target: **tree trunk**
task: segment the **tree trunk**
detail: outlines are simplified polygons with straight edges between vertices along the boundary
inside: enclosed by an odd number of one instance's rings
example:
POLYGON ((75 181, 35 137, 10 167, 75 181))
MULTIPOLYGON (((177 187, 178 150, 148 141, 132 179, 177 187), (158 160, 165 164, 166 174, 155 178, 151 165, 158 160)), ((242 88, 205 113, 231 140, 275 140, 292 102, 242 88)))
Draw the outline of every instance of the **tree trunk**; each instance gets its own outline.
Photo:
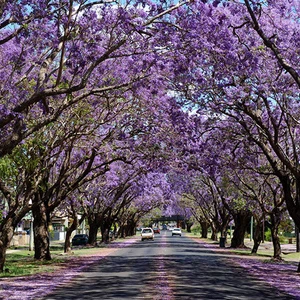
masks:
POLYGON ((86 215, 85 212, 81 217, 79 221, 78 219, 76 211, 72 216, 73 217, 73 221, 69 228, 67 229, 65 242, 64 245, 64 253, 70 252, 71 250, 71 236, 73 232, 74 231, 76 230, 78 226, 80 226, 85 219, 86 215))
POLYGON ((271 231, 273 247, 273 259, 278 260, 282 260, 281 255, 281 249, 280 240, 278 234, 281 217, 281 214, 283 214, 279 211, 277 211, 271 215, 271 231))
POLYGON ((250 222, 251 218, 251 213, 248 211, 241 211, 234 215, 235 228, 234 230, 233 237, 231 241, 231 248, 245 248, 244 240, 245 234, 250 222))
POLYGON ((50 249, 50 243, 48 226, 49 224, 49 217, 44 203, 42 203, 38 206, 35 206, 32 211, 34 219, 33 223, 34 235, 34 241, 35 253, 34 258, 40 260, 51 260, 50 249))
POLYGON ((126 225, 128 224, 124 225, 123 229, 123 233, 122 238, 126 238, 128 233, 128 225, 126 225))
POLYGON ((97 243, 97 237, 98 231, 101 225, 100 221, 98 221, 102 218, 96 213, 88 215, 89 233, 89 237, 88 244, 95 246, 97 243))
POLYGON ((5 222, 4 226, 1 228, 0 235, 0 271, 1 273, 4 272, 4 268, 6 257, 6 253, 7 249, 10 245, 10 243, 13 237, 14 233, 15 226, 13 225, 14 223, 12 219, 10 217, 9 219, 5 219, 5 220, 1 222, 5 222))
POLYGON ((102 229, 101 227, 101 243, 109 243, 109 229, 107 227, 103 227, 102 229))
POLYGON ((126 226, 125 225, 121 225, 120 228, 119 232, 120 236, 120 238, 125 238, 126 236, 126 227, 125 229, 126 226))
POLYGON ((220 231, 221 233, 221 237, 226 238, 227 238, 227 223, 225 226, 225 224, 221 227, 220 231))
POLYGON ((202 222, 200 222, 201 230, 201 237, 203 238, 207 238, 208 234, 209 223, 204 221, 202 222))
POLYGON ((262 240, 263 224, 261 220, 258 220, 256 225, 255 227, 253 239, 254 243, 251 253, 257 253, 259 247, 262 240))
POLYGON ((90 224, 89 222, 89 237, 88 244, 95 246, 97 242, 97 237, 99 226, 98 226, 95 224, 90 224))
POLYGON ((113 235, 115 239, 119 234, 117 230, 118 230, 116 223, 114 223, 114 226, 113 235))
POLYGON ((273 258, 273 259, 278 260, 282 260, 281 253, 282 253, 281 250, 280 240, 278 236, 278 234, 274 234, 274 236, 272 232, 273 251, 274 249, 273 258))
POLYGON ((131 219, 127 221, 128 226, 127 227, 127 236, 131 236, 135 235, 136 231, 136 222, 133 220, 131 219))
MULTIPOLYGON (((294 184, 291 180, 288 174, 287 174, 283 176, 279 176, 279 178, 282 184, 284 193, 284 199, 289 213, 295 223, 296 227, 300 228, 300 205, 299 207, 300 199, 300 177, 296 178, 296 192, 294 196, 294 188, 291 187, 295 185, 294 184)), ((300 262, 299 262, 297 270, 298 274, 300 271, 300 262)))
POLYGON ((126 235, 128 236, 132 236, 135 235, 135 224, 134 224, 131 223, 127 225, 127 231, 126 235))
POLYGON ((103 219, 101 226, 100 225, 101 231, 101 242, 104 243, 109 243, 109 231, 110 233, 111 224, 110 219, 105 219, 104 221, 103 219))
POLYGON ((4 268, 6 257, 6 253, 8 246, 5 246, 5 243, 2 242, 2 240, 0 240, 0 272, 2 273, 4 272, 4 268))
POLYGON ((211 225, 212 234, 211 235, 211 239, 215 241, 217 241, 218 237, 217 236, 217 231, 214 225, 211 225))
POLYGON ((73 217, 73 221, 69 228, 67 229, 65 242, 64 245, 64 253, 71 252, 71 236, 74 230, 76 230, 78 226, 78 220, 77 215, 74 219, 73 217))
POLYGON ((191 233, 191 227, 193 226, 193 222, 187 222, 186 224, 187 228, 187 232, 190 233, 191 233))

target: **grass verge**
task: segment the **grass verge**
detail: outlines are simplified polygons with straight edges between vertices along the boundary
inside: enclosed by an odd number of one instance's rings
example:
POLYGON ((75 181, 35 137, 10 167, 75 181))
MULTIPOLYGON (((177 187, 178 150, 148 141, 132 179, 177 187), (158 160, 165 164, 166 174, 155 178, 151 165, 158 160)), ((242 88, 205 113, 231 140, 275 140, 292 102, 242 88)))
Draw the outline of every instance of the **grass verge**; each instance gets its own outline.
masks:
MULTIPOLYGON (((255 257, 259 259, 267 259, 271 260, 273 256, 273 248, 271 247, 265 247, 263 243, 259 248, 257 253, 252 254, 251 251, 251 247, 249 247, 244 249, 232 248, 226 246, 226 248, 221 248, 225 251, 229 251, 233 254, 242 256, 255 258, 255 257)), ((298 262, 300 259, 300 253, 298 252, 293 252, 282 250, 282 255, 281 255, 283 259, 284 260, 288 262, 298 262)), ((208 239, 201 238, 200 235, 196 236, 192 233, 186 233, 186 235, 192 238, 202 240, 204 243, 209 244, 216 246, 220 243, 219 242, 208 239)))
POLYGON ((4 272, 0 274, 0 278, 14 277, 23 276, 27 276, 36 274, 41 273, 53 272, 65 266, 69 262, 76 258, 81 257, 91 256, 101 254, 101 251, 106 248, 105 244, 104 246, 90 247, 80 247, 72 249, 71 253, 67 254, 63 253, 63 248, 57 246, 50 249, 51 251, 51 260, 47 260, 41 261, 34 259, 34 251, 30 251, 22 249, 15 249, 6 254, 6 258, 4 272))
POLYGON ((14 252, 7 254, 6 259, 4 272, 0 274, 0 278, 7 277, 26 276, 36 274, 38 273, 51 272, 55 271, 58 267, 63 265, 66 261, 67 257, 55 255, 52 255, 52 260, 48 261, 40 261, 34 259, 34 254, 35 253, 23 250, 18 250, 14 252))

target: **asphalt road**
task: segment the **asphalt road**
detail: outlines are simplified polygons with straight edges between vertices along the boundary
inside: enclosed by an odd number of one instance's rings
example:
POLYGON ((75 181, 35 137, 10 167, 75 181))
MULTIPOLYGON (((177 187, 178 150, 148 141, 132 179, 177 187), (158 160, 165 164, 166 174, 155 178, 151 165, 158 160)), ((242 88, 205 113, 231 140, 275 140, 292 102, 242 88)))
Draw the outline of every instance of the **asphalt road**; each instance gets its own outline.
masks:
POLYGON ((161 235, 156 235, 154 241, 139 241, 127 247, 118 250, 108 257, 101 261, 96 265, 91 266, 78 276, 67 286, 58 288, 44 299, 104 299, 154 299, 158 300, 191 299, 237 299, 241 300, 246 299, 256 300, 265 299, 295 299, 290 296, 281 293, 264 283, 246 274, 244 270, 240 267, 230 265, 222 255, 211 252, 187 237, 172 237, 170 231, 162 231, 161 235))

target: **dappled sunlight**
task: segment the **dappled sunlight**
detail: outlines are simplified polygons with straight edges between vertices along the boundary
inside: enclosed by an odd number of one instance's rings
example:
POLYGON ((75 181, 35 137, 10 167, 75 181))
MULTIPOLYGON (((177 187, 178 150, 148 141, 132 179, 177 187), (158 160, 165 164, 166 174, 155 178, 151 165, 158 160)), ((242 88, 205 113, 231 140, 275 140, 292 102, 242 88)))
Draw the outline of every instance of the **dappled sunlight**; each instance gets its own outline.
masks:
POLYGON ((49 299, 90 299, 100 297, 104 299, 153 299, 157 300, 194 299, 254 299, 258 300, 275 299, 294 299, 293 297, 278 291, 281 290, 297 296, 297 275, 293 266, 286 264, 271 264, 245 257, 228 254, 229 249, 216 250, 215 245, 193 240, 186 237, 173 237, 166 234, 156 236, 154 241, 142 241, 136 237, 119 241, 106 246, 101 256, 78 257, 63 269, 55 273, 30 276, 26 278, 8 279, 1 282, 1 294, 10 299, 49 299), (294 286, 296 291, 291 291, 294 286))

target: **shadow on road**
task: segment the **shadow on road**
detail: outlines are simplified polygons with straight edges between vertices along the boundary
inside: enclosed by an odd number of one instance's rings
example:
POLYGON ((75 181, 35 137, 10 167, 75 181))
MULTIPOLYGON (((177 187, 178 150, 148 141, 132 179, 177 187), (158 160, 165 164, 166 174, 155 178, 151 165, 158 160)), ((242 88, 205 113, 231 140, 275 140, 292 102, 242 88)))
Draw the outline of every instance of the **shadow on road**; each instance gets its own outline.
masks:
POLYGON ((177 299, 240 299, 263 300, 272 299, 295 299, 290 296, 278 292, 272 288, 247 274, 241 267, 233 266, 224 259, 215 255, 211 251, 188 239, 184 239, 168 237, 164 237, 151 241, 138 242, 127 247, 131 254, 127 256, 123 255, 110 256, 89 268, 69 284, 58 288, 50 295, 42 299, 143 299, 169 300, 177 299), (159 248, 165 248, 165 254, 157 252, 159 248))

